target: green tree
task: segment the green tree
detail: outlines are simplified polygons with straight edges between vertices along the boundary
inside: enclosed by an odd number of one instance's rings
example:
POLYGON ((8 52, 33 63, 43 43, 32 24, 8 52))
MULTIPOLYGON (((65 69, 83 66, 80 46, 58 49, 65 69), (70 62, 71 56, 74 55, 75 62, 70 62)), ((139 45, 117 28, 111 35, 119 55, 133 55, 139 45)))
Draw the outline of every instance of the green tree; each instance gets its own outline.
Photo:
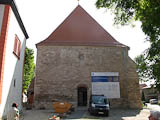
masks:
POLYGON ((115 24, 127 25, 128 24, 132 21, 134 20, 141 21, 142 25, 141 25, 143 32, 147 35, 148 39, 151 43, 154 42, 158 41, 160 38, 160 19, 159 21, 160 15, 160 0, 97 0, 96 4, 97 8, 105 8, 112 9, 112 11, 115 15, 115 24))
POLYGON ((139 69, 141 73, 140 73, 142 76, 142 73, 147 74, 144 72, 148 71, 149 79, 154 79, 156 87, 160 90, 160 0, 97 0, 96 4, 97 8, 104 8, 111 9, 111 10, 115 15, 115 19, 114 17, 115 23, 115 24, 126 25, 130 24, 133 21, 139 21, 143 24, 141 24, 142 31, 147 35, 146 40, 150 42, 151 46, 150 47, 145 53, 145 55, 140 56, 139 59, 143 61, 144 59, 144 62, 141 67, 142 67, 141 70, 139 69), (145 67, 143 65, 147 64, 146 68, 150 69, 148 70, 144 70, 145 67), (143 56, 144 58, 141 57, 143 56))
POLYGON ((35 68, 34 59, 34 53, 33 49, 26 48, 25 51, 25 55, 24 70, 24 74, 23 87, 23 91, 27 90, 30 84, 32 79, 33 79, 34 75, 35 71, 34 73, 35 68))
POLYGON ((160 65, 156 64, 154 64, 156 63, 152 61, 151 63, 148 58, 148 57, 145 56, 145 54, 140 54, 142 55, 137 56, 134 60, 136 64, 137 70, 139 77, 140 81, 147 82, 145 81, 150 81, 154 80, 155 82, 154 86, 156 87, 159 92, 160 90, 160 77, 159 79, 160 73, 160 65))
POLYGON ((144 81, 148 81, 150 78, 150 74, 149 70, 150 72, 150 67, 147 62, 147 60, 146 60, 144 55, 141 55, 137 56, 134 60, 136 64, 137 71, 139 78, 141 82, 144 81))

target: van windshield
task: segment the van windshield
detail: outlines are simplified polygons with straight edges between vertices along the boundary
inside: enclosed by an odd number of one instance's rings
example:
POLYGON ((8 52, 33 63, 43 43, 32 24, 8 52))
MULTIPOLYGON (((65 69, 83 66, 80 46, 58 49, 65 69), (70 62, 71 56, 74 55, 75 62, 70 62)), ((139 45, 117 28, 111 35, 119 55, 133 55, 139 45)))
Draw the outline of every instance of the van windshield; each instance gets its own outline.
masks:
POLYGON ((92 102, 96 104, 108 104, 108 100, 103 96, 92 96, 92 102))

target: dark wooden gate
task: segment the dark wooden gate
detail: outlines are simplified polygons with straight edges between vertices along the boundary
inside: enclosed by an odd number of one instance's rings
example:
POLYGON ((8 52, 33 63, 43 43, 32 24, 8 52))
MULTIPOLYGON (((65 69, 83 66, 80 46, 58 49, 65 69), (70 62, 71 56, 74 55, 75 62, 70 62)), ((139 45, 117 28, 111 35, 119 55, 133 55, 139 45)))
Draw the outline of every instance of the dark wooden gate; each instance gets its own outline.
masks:
POLYGON ((78 87, 78 106, 87 106, 87 88, 83 87, 78 87))

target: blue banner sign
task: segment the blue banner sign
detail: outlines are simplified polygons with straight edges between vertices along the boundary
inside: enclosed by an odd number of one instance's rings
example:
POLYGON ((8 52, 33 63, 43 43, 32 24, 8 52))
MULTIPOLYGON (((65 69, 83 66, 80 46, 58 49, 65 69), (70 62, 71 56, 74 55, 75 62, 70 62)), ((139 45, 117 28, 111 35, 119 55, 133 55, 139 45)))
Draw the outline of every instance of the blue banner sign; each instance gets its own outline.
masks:
POLYGON ((108 82, 109 80, 107 76, 92 76, 92 82, 108 82))
POLYGON ((92 83, 93 82, 119 82, 119 77, 117 76, 91 76, 92 83))

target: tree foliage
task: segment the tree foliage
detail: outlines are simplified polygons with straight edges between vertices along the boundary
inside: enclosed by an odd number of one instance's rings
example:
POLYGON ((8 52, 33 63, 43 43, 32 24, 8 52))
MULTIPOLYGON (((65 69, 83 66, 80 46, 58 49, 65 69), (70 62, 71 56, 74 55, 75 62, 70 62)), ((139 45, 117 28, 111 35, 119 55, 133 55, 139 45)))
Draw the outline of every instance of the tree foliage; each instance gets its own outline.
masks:
POLYGON ((155 84, 158 90, 159 88, 160 90, 160 0, 97 0, 96 4, 97 8, 104 8, 111 9, 115 16, 114 21, 115 19, 115 24, 126 25, 130 24, 133 21, 139 21, 142 23, 141 26, 142 30, 146 35, 147 36, 146 40, 150 42, 151 44, 150 48, 143 54, 142 55, 137 57, 136 60, 137 63, 138 61, 138 71, 141 78, 145 76, 146 77, 149 79, 155 79, 155 84))
POLYGON ((138 75, 141 82, 143 81, 147 81, 150 80, 150 66, 148 65, 144 55, 140 55, 138 56, 134 59, 134 60, 136 64, 137 70, 138 75))
POLYGON ((160 66, 159 64, 154 62, 155 61, 149 61, 149 58, 144 55, 146 54, 142 54, 138 56, 137 56, 134 61, 135 61, 135 62, 137 66, 137 70, 139 77, 140 81, 146 82, 147 81, 152 81, 154 80, 155 82, 154 87, 156 87, 159 92, 160 90, 160 77, 159 79, 160 75, 160 66))
POLYGON ((128 24, 132 21, 135 20, 141 21, 142 25, 143 26, 141 26, 144 33, 148 36, 148 40, 152 42, 155 42, 159 40, 160 38, 160 19, 159 21, 160 15, 160 0, 97 0, 96 4, 97 8, 103 8, 101 7, 112 9, 112 11, 115 15, 115 24, 127 25, 128 24))
POLYGON ((32 79, 33 79, 34 75, 35 66, 34 61, 34 53, 33 49, 26 48, 25 51, 25 55, 24 70, 24 76, 23 87, 23 91, 27 90, 30 84, 32 79))

